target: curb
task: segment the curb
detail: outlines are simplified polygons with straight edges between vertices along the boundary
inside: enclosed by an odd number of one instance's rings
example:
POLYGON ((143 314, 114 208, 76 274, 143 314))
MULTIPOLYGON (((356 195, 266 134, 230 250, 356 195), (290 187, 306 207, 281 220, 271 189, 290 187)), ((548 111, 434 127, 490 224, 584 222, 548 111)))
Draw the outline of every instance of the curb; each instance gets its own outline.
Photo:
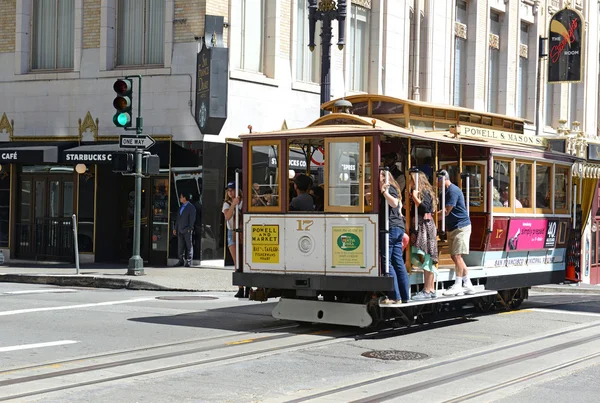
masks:
POLYGON ((571 286, 557 287, 535 286, 531 288, 531 291, 547 293, 562 293, 585 294, 600 294, 600 287, 596 289, 584 287, 571 286))
POLYGON ((172 291, 197 292, 203 290, 167 287, 149 282, 138 280, 116 278, 89 276, 49 275, 9 274, 0 274, 0 282, 20 283, 43 284, 63 286, 74 286, 96 288, 119 289, 141 290, 152 291, 172 291))

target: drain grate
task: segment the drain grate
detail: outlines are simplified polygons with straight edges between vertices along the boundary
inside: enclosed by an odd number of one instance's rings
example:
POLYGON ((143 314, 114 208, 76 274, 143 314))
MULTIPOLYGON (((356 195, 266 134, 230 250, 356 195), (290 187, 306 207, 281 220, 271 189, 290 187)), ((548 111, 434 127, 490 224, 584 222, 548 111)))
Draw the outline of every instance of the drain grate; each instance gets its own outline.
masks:
POLYGON ((408 351, 390 350, 375 350, 367 352, 361 354, 363 357, 372 358, 383 360, 393 360, 397 361, 408 360, 419 360, 424 359, 429 357, 428 355, 421 353, 408 351))
POLYGON ((217 297, 205 296, 158 296, 160 297, 156 297, 156 299, 161 300, 185 301, 200 300, 214 300, 218 299, 217 297))

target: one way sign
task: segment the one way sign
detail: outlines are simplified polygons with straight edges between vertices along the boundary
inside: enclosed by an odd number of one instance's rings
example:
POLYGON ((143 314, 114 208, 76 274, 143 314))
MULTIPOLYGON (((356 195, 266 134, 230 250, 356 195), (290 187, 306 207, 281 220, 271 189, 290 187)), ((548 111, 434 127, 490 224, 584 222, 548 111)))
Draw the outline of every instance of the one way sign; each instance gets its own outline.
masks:
POLYGON ((120 148, 142 148, 146 150, 153 146, 156 142, 153 138, 147 135, 120 135, 120 148))

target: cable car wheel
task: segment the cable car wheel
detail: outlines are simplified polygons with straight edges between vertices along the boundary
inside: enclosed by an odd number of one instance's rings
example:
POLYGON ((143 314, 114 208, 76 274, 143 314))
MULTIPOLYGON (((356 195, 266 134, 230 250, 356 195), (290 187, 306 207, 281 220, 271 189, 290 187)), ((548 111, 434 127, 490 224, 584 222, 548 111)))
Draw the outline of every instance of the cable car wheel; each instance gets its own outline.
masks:
POLYGON ((473 301, 476 311, 482 313, 487 313, 491 311, 495 308, 495 304, 498 297, 496 295, 493 295, 489 296, 485 296, 478 298, 473 301))
POLYGON ((506 311, 514 310, 518 309, 521 305, 524 299, 528 297, 528 292, 529 288, 514 288, 516 289, 502 290, 498 292, 497 299, 498 305, 503 307, 506 311))

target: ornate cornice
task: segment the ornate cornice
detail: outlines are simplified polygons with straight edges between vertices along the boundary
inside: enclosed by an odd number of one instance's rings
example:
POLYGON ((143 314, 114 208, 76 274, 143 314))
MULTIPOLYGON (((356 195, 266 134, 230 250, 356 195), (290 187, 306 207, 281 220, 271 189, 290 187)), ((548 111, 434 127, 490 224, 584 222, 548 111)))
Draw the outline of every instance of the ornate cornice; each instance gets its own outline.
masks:
POLYGON ((9 133, 9 138, 12 138, 14 134, 13 130, 14 126, 14 121, 9 121, 8 117, 7 117, 6 113, 3 113, 2 117, 0 119, 0 132, 1 134, 4 130, 8 135, 9 133))
POLYGON ((519 52, 519 56, 526 59, 528 58, 528 45, 522 44, 520 44, 519 52))
POLYGON ((352 3, 368 9, 371 9, 372 5, 372 0, 352 0, 352 3))
POLYGON ((98 136, 98 127, 99 121, 97 117, 95 121, 92 117, 90 112, 88 111, 82 123, 81 119, 78 120, 79 126, 79 137, 81 138, 85 132, 89 129, 93 134, 95 140, 98 136))
POLYGON ((499 50, 499 36, 495 34, 489 34, 489 47, 495 49, 499 50))
POLYGON ((467 38, 467 27, 466 25, 459 22, 455 22, 454 30, 455 36, 466 40, 467 38))

